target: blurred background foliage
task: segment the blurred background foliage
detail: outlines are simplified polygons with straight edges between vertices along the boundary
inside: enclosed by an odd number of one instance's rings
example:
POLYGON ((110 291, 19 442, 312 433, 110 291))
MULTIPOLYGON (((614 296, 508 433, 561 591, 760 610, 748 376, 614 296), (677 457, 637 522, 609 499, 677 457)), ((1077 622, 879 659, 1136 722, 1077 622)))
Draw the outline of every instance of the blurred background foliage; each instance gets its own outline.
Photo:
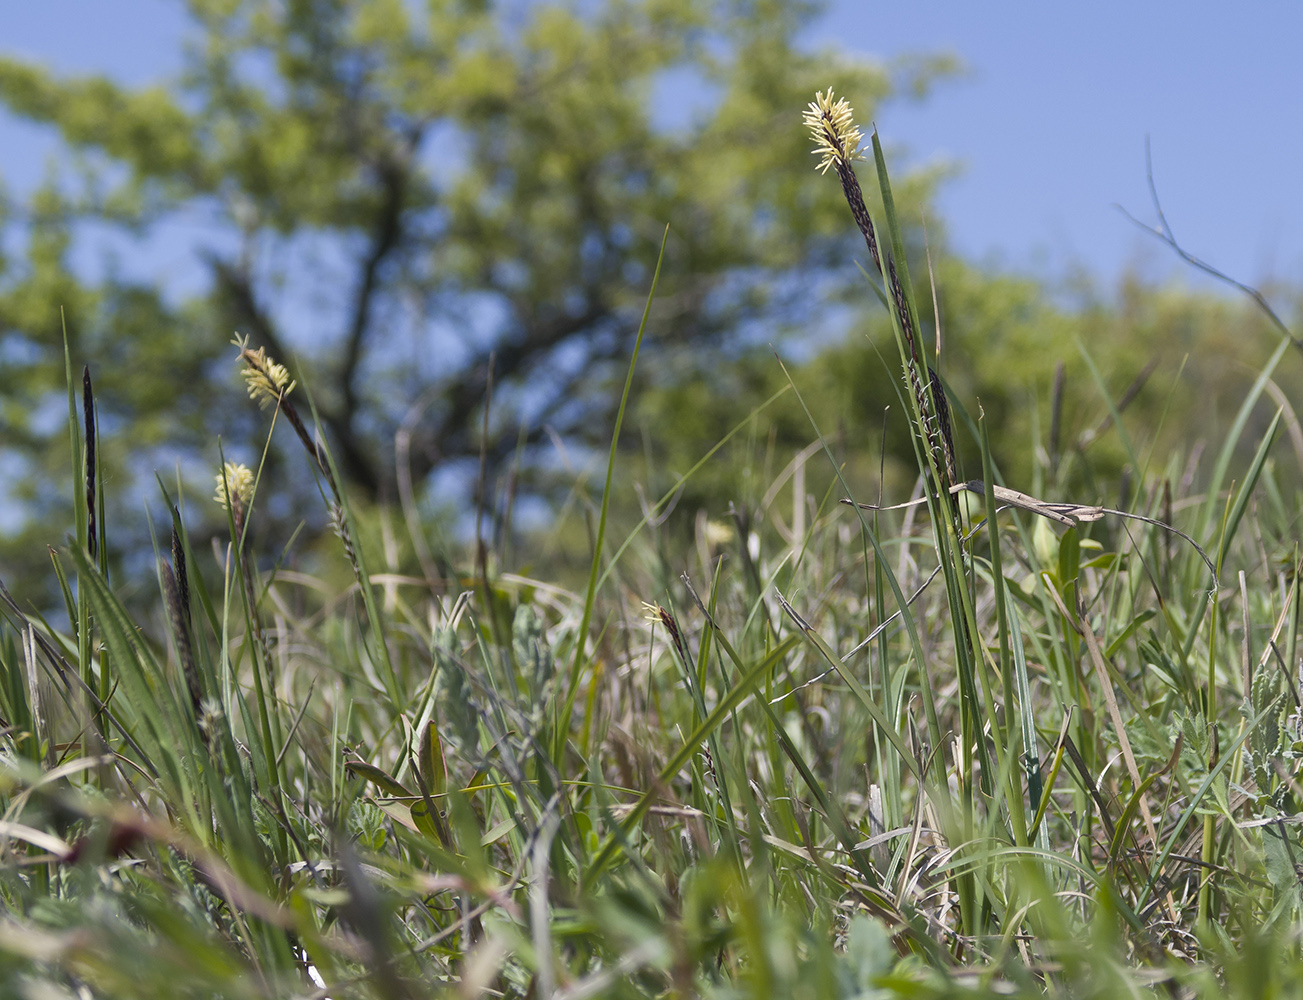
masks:
MULTIPOLYGON (((678 497, 669 530, 698 534, 701 518, 744 520, 762 507, 777 474, 816 437, 773 352, 782 356, 820 426, 864 494, 906 499, 912 458, 892 372, 889 324, 856 265, 863 252, 836 184, 815 172, 799 113, 818 88, 849 96, 862 123, 885 101, 917 100, 961 66, 946 55, 868 62, 796 44, 816 5, 792 0, 604 0, 589 4, 499 5, 478 0, 187 0, 195 29, 176 85, 135 90, 102 78, 64 77, 15 59, 0 59, 0 101, 11 114, 58 130, 65 153, 30 200, 5 199, 0 264, 0 438, 6 475, 0 565, 11 588, 38 603, 49 586, 47 547, 65 538, 76 480, 66 447, 63 335, 75 367, 89 363, 97 386, 116 563, 128 569, 149 543, 141 507, 160 513, 155 473, 194 505, 192 538, 220 520, 208 499, 220 452, 253 461, 262 453, 261 421, 242 395, 229 342, 236 332, 287 364, 311 398, 348 486, 359 503, 419 514, 440 567, 483 505, 503 551, 518 540, 518 558, 587 564, 584 478, 609 439, 612 414, 665 225, 671 236, 634 397, 617 518, 631 522, 736 425, 746 425, 678 497), (182 297, 111 266, 92 279, 74 261, 90 225, 140 237, 180 224, 203 279, 182 297)), ((940 370, 953 391, 955 410, 983 408, 994 420, 996 457, 1009 484, 1087 501, 1116 486, 1128 462, 1087 357, 1116 398, 1144 372, 1126 416, 1137 454, 1214 434, 1279 338, 1252 309, 1224 297, 1129 282, 1117 290, 1064 289, 982 269, 947 255, 944 222, 928 212, 945 167, 895 175, 902 218, 912 221, 913 274, 925 286, 925 218, 942 327, 940 370)), ((279 542, 310 520, 289 558, 298 559, 328 526, 299 501, 317 491, 280 434, 268 456, 258 531, 279 542)), ((1297 362, 1278 374, 1280 397, 1300 398, 1297 362)), ((806 489, 825 496, 832 474, 814 462, 806 489)), ((958 445, 975 477, 976 447, 960 424, 958 445)), ((417 554, 395 545, 388 562, 412 572, 417 554)))

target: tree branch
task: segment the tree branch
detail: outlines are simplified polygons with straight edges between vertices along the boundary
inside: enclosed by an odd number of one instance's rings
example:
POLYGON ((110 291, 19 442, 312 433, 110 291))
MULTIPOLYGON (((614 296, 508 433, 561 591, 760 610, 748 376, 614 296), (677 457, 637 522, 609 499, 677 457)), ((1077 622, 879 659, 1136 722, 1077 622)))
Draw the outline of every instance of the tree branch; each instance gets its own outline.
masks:
POLYGON ((269 318, 257 303, 247 271, 220 258, 215 254, 209 254, 207 259, 215 277, 217 286, 221 294, 225 296, 234 313, 243 319, 246 331, 260 346, 264 346, 273 357, 283 359, 288 356, 287 350, 269 318))
MULTIPOLYGON (((419 436, 420 445, 411 447, 411 475, 417 483, 444 460, 478 452, 478 445, 472 444, 468 430, 476 409, 482 403, 488 358, 487 353, 463 370, 440 394, 448 407, 436 426, 426 428, 419 436)), ((536 325, 529 335, 496 346, 494 356, 494 382, 502 382, 526 369, 531 362, 571 338, 588 332, 593 325, 611 317, 612 312, 602 305, 590 305, 589 309, 578 317, 561 317, 549 323, 536 325)), ((489 453, 491 462, 495 459, 496 451, 491 446, 489 453)))
MULTIPOLYGON (((611 314, 603 305, 591 304, 582 315, 574 317, 560 317, 548 323, 537 323, 526 336, 496 346, 494 350, 494 378, 503 383, 545 352, 588 329, 611 314)), ((440 423, 439 434, 439 451, 446 453, 446 443, 461 433, 483 397, 483 377, 488 361, 487 354, 469 368, 464 375, 445 392, 445 398, 450 401, 449 409, 440 423)))
POLYGON ((1151 201, 1160 224, 1154 228, 1139 220, 1120 205, 1116 206, 1129 221, 1167 245, 1188 264, 1216 279, 1234 287, 1252 300, 1286 339, 1290 341, 1296 349, 1303 351, 1303 340, 1296 336, 1272 308, 1261 291, 1232 277, 1194 255, 1181 246, 1176 239, 1160 202, 1154 178, 1149 138, 1146 135, 1146 172, 1151 201))
POLYGON ((339 375, 341 406, 340 419, 352 427, 359 404, 356 383, 365 340, 370 329, 370 322, 381 266, 399 245, 404 235, 403 214, 410 177, 410 165, 422 133, 420 128, 412 128, 406 137, 401 155, 383 157, 377 166, 382 192, 382 201, 375 219, 371 247, 363 263, 361 280, 356 290, 347 337, 343 364, 339 375))

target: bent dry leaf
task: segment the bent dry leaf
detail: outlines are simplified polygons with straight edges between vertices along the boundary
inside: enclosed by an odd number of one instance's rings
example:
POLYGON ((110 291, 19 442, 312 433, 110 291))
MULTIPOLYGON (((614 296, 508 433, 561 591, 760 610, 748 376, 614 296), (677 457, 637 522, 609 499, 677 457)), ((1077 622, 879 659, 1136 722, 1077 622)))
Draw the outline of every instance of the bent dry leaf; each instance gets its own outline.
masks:
MULTIPOLYGON (((1205 550, 1187 533, 1163 521, 1143 515, 1100 505, 1045 501, 1021 492, 997 485, 989 486, 981 480, 970 480, 950 487, 949 493, 969 492, 984 496, 990 493, 1005 508, 1017 508, 1069 527, 1101 520, 1107 515, 1140 521, 1179 536, 1193 547, 1209 570, 1216 585, 1218 576, 1216 566, 1205 550)), ((878 505, 859 502, 845 496, 840 503, 866 510, 883 511, 903 509, 927 503, 926 497, 891 505, 878 505)))

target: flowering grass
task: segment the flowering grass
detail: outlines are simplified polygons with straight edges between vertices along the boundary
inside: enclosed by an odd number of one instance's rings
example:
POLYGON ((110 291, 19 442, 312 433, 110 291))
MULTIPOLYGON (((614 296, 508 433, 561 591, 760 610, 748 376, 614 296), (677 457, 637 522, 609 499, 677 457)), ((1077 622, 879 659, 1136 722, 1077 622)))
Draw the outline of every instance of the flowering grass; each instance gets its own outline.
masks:
POLYGON ((383 550, 370 551, 326 449, 294 406, 289 371, 241 341, 239 359, 273 435, 287 422, 302 446, 354 582, 340 593, 251 545, 249 527, 267 482, 231 463, 216 478, 227 538, 210 552, 195 549, 179 505, 158 548, 159 613, 136 621, 105 573, 91 384, 68 407, 78 485, 76 537, 55 557, 70 628, 54 629, 18 596, 0 589, 0 806, 0 993, 17 996, 318 997, 953 996, 1290 995, 1303 981, 1300 926, 1298 501, 1270 460, 1280 412, 1242 469, 1233 458, 1287 340, 1262 372, 1197 490, 1181 455, 1137 469, 1131 509, 1110 512, 1091 498, 1036 499, 1003 482, 990 454, 991 429, 930 372, 881 149, 872 137, 882 226, 872 220, 853 168, 860 140, 848 107, 820 94, 808 116, 874 260, 870 283, 892 315, 925 508, 843 507, 830 450, 822 495, 776 491, 731 528, 701 518, 695 547, 676 551, 662 521, 683 478, 633 526, 610 516, 621 454, 616 421, 602 495, 587 498, 595 532, 584 594, 515 568, 485 540, 445 558, 459 572, 433 581, 383 550), (953 439, 967 434, 981 451, 981 478, 959 475, 953 439))

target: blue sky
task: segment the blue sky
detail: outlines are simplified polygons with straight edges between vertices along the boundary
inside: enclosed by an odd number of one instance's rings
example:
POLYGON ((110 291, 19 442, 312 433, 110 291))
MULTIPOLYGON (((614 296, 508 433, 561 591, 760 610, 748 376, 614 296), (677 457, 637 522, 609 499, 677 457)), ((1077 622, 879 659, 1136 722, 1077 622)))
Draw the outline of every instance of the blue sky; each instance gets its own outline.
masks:
POLYGON ((1123 219, 1115 204, 1152 223, 1145 171, 1144 138, 1150 136, 1156 183, 1170 225, 1187 248, 1247 282, 1303 281, 1303 116, 1302 5, 1277 3, 1141 2, 1094 1, 1087 3, 944 2, 880 4, 840 0, 810 37, 854 51, 887 54, 944 49, 963 57, 971 76, 942 86, 925 105, 890 107, 877 121, 883 138, 907 142, 916 158, 949 157, 963 164, 966 172, 942 190, 939 208, 959 251, 1052 276, 1081 264, 1107 283, 1129 266, 1156 280, 1172 274, 1174 257, 1123 219))
MULTIPOLYGON (((1114 207, 1117 203, 1152 222, 1145 175, 1144 138, 1151 138, 1156 178, 1169 220, 1187 247, 1246 282, 1303 282, 1303 132, 1301 125, 1303 6, 1282 4, 1140 3, 1043 4, 963 1, 883 5, 860 0, 839 0, 805 34, 810 42, 888 58, 908 52, 952 51, 968 65, 968 75, 943 84, 925 103, 898 103, 883 110, 876 123, 886 142, 906 146, 911 161, 951 160, 963 170, 942 189, 938 207, 956 249, 970 258, 1057 279, 1083 267, 1106 289, 1129 267, 1155 280, 1184 274, 1169 253, 1134 228, 1114 207)), ((106 72, 131 84, 162 80, 179 68, 185 17, 172 0, 45 0, 0 5, 0 50, 36 59, 68 72, 106 72)), ((47 134, 0 117, 0 178, 20 193, 40 178, 54 145, 47 134)))

